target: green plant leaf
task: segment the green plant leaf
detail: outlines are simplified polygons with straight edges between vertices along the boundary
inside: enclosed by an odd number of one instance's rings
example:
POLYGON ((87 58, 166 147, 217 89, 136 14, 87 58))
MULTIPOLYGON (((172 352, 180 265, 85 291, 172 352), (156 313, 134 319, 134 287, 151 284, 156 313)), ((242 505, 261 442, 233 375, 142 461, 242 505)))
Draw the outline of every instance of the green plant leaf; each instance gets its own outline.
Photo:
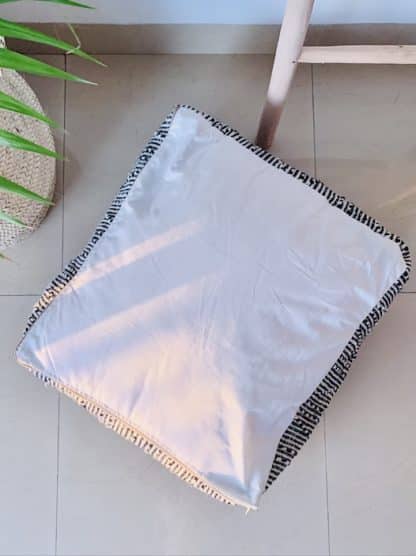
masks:
POLYGON ((60 126, 58 123, 39 112, 35 110, 31 107, 21 102, 9 95, 1 91, 0 92, 0 109, 11 111, 27 116, 31 117, 44 122, 52 127, 56 128, 60 126))
POLYGON ((46 198, 41 196, 34 192, 0 175, 0 190, 6 191, 26 198, 35 201, 39 202, 46 205, 51 205, 54 203, 46 198))
POLYGON ((87 84, 96 85, 96 83, 86 80, 75 75, 30 57, 10 50, 6 48, 0 48, 0 67, 11 69, 22 72, 48 77, 59 78, 63 79, 87 84))
POLYGON ((7 222, 15 224, 19 226, 28 228, 31 227, 27 225, 20 220, 14 217, 9 215, 3 211, 0 210, 0 220, 3 220, 7 222))
MULTIPOLYGON (((39 1, 43 1, 48 2, 65 5, 69 6, 85 8, 90 9, 94 9, 93 7, 88 5, 71 0, 36 0, 39 1)), ((9 3, 18 1, 20 0, 0 0, 0 4, 9 3)))
POLYGON ((20 24, 1 19, 0 20, 0 36, 30 41, 51 46, 65 51, 85 59, 101 65, 105 65, 104 64, 92 56, 86 53, 76 46, 72 45, 69 43, 49 36, 43 33, 20 24))
POLYGON ((0 129, 0 146, 2 146, 33 152, 58 159, 62 159, 63 157, 57 153, 24 138, 19 135, 0 129))

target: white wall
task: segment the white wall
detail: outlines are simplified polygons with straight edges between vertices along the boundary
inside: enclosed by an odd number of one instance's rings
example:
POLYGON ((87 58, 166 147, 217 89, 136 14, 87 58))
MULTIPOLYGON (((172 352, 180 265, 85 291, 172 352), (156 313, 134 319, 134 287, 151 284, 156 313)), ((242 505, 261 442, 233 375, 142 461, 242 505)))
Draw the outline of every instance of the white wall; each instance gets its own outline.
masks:
MULTIPOLYGON (((268 24, 281 22, 285 0, 88 0, 79 0, 92 4, 96 7, 95 11, 55 6, 47 2, 23 1, 0 6, 0 16, 25 21, 48 22, 121 23, 203 23, 268 24)), ((416 0, 316 0, 312 23, 416 23, 416 0)), ((288 0, 295 2, 300 0, 288 0)))

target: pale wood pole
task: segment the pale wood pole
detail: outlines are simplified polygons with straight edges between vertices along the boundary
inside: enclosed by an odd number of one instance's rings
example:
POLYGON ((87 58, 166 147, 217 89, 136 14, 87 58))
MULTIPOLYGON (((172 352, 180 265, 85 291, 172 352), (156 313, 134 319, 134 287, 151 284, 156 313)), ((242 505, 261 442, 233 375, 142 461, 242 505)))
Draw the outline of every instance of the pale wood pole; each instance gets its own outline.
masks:
POLYGON ((266 149, 271 146, 281 115, 296 69, 298 60, 302 50, 312 11, 314 0, 287 0, 287 3, 278 41, 265 105, 263 109, 256 140, 257 144, 266 149))
POLYGON ((342 45, 340 46, 320 46, 304 47, 298 59, 298 63, 309 63, 316 64, 321 63, 387 64, 416 64, 416 45, 342 45))

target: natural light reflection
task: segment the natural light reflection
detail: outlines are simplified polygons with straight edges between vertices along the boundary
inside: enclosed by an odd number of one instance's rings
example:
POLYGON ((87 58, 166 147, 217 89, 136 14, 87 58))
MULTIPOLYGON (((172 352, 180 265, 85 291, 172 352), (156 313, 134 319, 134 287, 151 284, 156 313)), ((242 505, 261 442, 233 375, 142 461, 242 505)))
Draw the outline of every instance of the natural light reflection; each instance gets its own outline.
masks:
POLYGON ((411 216, 416 213, 416 185, 393 198, 377 206, 378 211, 382 214, 384 218, 403 218, 411 216))
MULTIPOLYGON (((191 221, 169 228, 166 232, 146 238, 146 236, 129 248, 119 253, 101 260, 86 267, 73 279, 72 284, 77 289, 84 286, 105 276, 110 272, 113 272, 140 260, 146 257, 154 257, 157 251, 170 247, 176 243, 187 239, 199 232, 202 228, 201 221, 191 221)), ((66 290, 64 294, 70 294, 72 290, 66 290)), ((106 241, 105 237, 100 241, 106 241)))
MULTIPOLYGON (((78 361, 83 361, 85 369, 88 369, 88 354, 97 349, 103 349, 109 338, 113 347, 117 338, 122 338, 125 347, 129 333, 132 333, 132 340, 138 336, 137 327, 141 326, 146 329, 148 335, 152 335, 152 329, 157 329, 157 334, 160 335, 161 329, 161 318, 167 313, 167 307, 172 304, 171 314, 173 319, 181 305, 189 305, 192 298, 199 292, 201 284, 207 279, 206 275, 189 283, 171 289, 126 309, 111 315, 107 319, 102 319, 76 332, 67 335, 54 341, 50 340, 48 344, 41 349, 37 350, 36 354, 39 359, 48 359, 51 352, 58 353, 63 360, 72 354, 75 346, 77 351, 78 361)), ((194 322, 184 322, 185 326, 193 327, 194 322)), ((169 326, 168 319, 166 319, 167 326, 169 326)))

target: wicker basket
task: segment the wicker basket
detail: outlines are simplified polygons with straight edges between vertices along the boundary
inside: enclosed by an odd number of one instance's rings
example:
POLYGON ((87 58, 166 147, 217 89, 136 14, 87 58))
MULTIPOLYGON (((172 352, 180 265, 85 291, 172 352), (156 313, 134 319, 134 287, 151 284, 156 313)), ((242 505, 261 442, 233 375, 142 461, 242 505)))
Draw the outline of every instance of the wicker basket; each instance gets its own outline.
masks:
MULTIPOLYGON (((21 185, 45 197, 52 199, 55 185, 55 159, 26 151, 18 150, 0 146, 0 175, 21 185)), ((48 206, 0 190, 0 209, 24 222, 31 228, 25 228, 0 220, 0 251, 23 239, 39 226, 46 214, 48 206)), ((0 128, 20 135, 49 149, 54 151, 54 143, 51 131, 48 125, 35 119, 5 110, 0 110, 0 128)), ((42 108, 35 94, 26 81, 15 71, 2 69, 0 76, 0 90, 29 105, 38 111, 43 112, 42 108)))

